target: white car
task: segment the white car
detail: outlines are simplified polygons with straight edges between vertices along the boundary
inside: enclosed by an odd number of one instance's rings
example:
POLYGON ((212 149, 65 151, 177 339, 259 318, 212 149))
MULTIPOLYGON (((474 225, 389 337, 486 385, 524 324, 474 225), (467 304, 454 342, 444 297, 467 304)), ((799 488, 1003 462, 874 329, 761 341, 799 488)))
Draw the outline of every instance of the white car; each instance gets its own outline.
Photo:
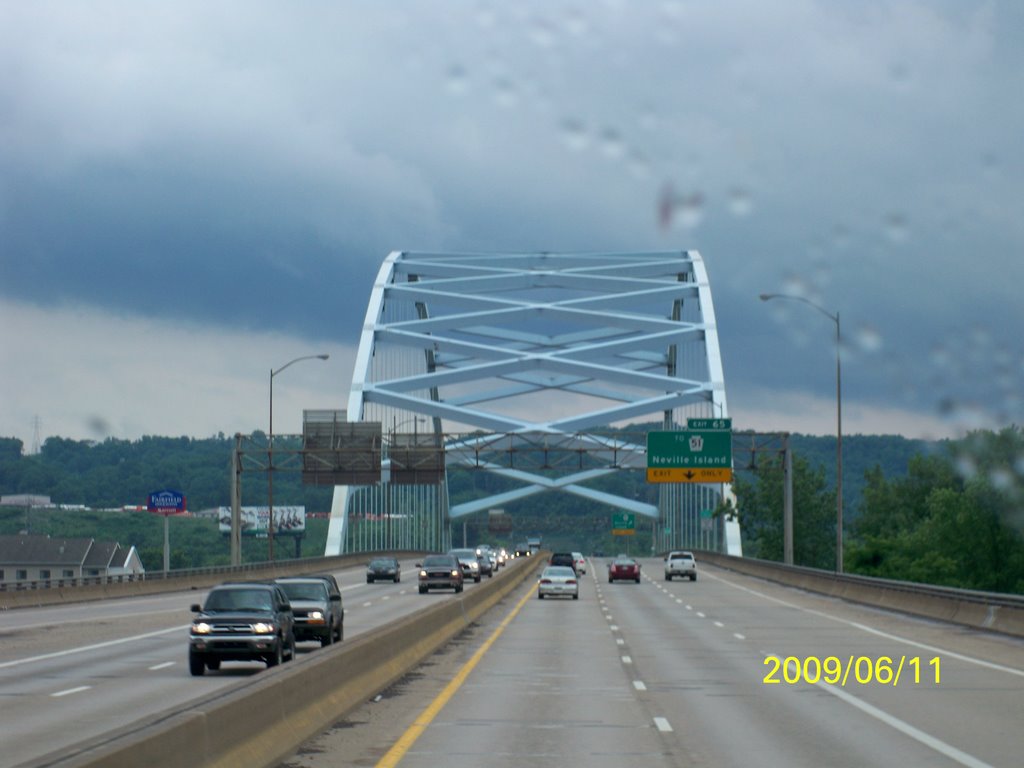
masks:
POLYGON ((538 586, 538 598, 543 599, 550 596, 571 596, 574 600, 579 598, 579 587, 577 577, 573 568, 566 566, 546 566, 541 574, 538 586))
POLYGON ((671 581, 674 576, 688 577, 691 581, 695 581, 697 577, 697 567, 693 554, 688 551, 671 551, 665 559, 665 581, 671 581))
POLYGON ((584 575, 586 572, 586 565, 587 567, 586 559, 581 552, 572 552, 575 564, 575 569, 578 575, 584 575))

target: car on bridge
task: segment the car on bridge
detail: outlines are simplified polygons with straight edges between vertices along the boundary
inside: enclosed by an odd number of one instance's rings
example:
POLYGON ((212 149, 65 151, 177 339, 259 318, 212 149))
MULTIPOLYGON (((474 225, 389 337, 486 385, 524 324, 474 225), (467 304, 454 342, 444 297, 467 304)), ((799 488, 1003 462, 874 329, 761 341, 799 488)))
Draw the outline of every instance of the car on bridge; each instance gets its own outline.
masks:
POLYGON ((450 554, 436 554, 425 557, 422 563, 417 563, 418 569, 419 594, 426 594, 430 589, 441 588, 451 588, 457 593, 463 592, 464 580, 463 570, 458 558, 450 554))
POLYGON ((572 553, 575 563, 575 569, 578 575, 586 575, 587 565, 585 556, 581 552, 575 551, 572 553))
POLYGON ((641 567, 639 562, 630 557, 620 555, 610 562, 608 568, 608 582, 612 583, 618 580, 629 580, 639 583, 641 579, 641 567))
POLYGON ((292 576, 275 579, 275 583, 279 584, 284 590, 291 604, 294 617, 294 632, 296 641, 318 641, 323 647, 342 640, 344 611, 340 592, 332 595, 327 584, 322 578, 312 577, 292 576))
POLYGON ((572 552, 555 552, 549 557, 548 566, 563 566, 571 568, 575 574, 576 572, 576 558, 572 552))
POLYGON ((664 576, 666 581, 671 581, 674 576, 678 576, 695 581, 697 577, 697 566, 692 552, 686 551, 672 551, 665 558, 664 576))
POLYGON ((477 546, 476 550, 478 557, 485 558, 490 562, 492 572, 498 570, 503 563, 499 555, 498 551, 491 546, 486 544, 482 544, 477 546))
POLYGON ((480 583, 483 573, 483 567, 480 559, 477 554, 475 549, 469 548, 456 548, 448 551, 448 554, 456 557, 463 572, 464 578, 472 579, 476 583, 480 583))
POLYGON ((395 583, 399 583, 401 579, 401 567, 397 558, 391 557, 374 557, 368 564, 366 574, 366 580, 369 585, 379 580, 389 580, 395 583))
POLYGON ((575 600, 579 598, 579 586, 576 572, 571 567, 558 565, 549 565, 542 571, 538 585, 538 599, 557 596, 570 596, 575 600))
POLYGON ((189 669, 192 676, 202 676, 206 669, 218 671, 223 661, 262 661, 269 668, 296 657, 296 643, 294 629, 294 617, 289 599, 280 585, 270 582, 237 582, 218 585, 210 590, 203 605, 193 604, 190 609, 196 614, 191 625, 189 637, 189 669))

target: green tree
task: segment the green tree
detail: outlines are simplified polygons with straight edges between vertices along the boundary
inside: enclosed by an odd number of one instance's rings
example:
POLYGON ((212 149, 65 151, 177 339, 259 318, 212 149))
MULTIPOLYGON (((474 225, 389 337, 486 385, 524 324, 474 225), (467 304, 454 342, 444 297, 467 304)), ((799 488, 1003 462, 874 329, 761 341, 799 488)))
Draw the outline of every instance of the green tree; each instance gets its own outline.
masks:
MULTIPOLYGON (((781 457, 774 457, 761 463, 755 471, 752 481, 737 475, 733 485, 737 498, 737 508, 743 541, 744 552, 747 556, 776 561, 784 560, 784 529, 783 522, 784 476, 781 457)), ((794 564, 827 569, 835 566, 835 492, 827 486, 823 469, 819 467, 813 468, 798 456, 793 457, 793 534, 794 564)))
POLYGON ((849 571, 871 576, 991 591, 1024 592, 1024 536, 1009 522, 1021 496, 1013 483, 1002 480, 1008 476, 999 469, 1013 459, 1017 446, 1014 435, 1004 433, 982 437, 976 435, 953 446, 949 455, 926 455, 912 460, 906 477, 887 480, 878 467, 867 473, 861 508, 848 549, 846 562, 849 571))

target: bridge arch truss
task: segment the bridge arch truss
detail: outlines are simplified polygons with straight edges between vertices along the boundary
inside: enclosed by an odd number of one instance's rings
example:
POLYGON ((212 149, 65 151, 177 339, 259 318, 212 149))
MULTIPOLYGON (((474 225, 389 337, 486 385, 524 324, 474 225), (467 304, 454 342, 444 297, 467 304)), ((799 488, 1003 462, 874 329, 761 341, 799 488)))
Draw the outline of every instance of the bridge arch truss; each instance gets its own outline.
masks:
POLYGON ((697 251, 615 253, 438 253, 392 252, 383 261, 371 293, 357 353, 347 407, 347 420, 380 422, 383 442, 382 482, 371 486, 336 486, 325 555, 389 549, 442 550, 452 545, 452 522, 544 492, 560 491, 651 519, 656 549, 706 547, 739 554, 738 525, 717 517, 709 528, 705 512, 732 495, 728 484, 659 483, 656 504, 594 488, 592 482, 613 472, 646 470, 646 444, 627 424, 675 430, 692 417, 729 417, 711 290, 703 260, 697 251), (423 442, 427 436, 443 447, 444 471, 437 482, 391 483, 389 468, 397 446, 423 442), (459 467, 503 476, 511 490, 452 504, 448 476, 459 467))

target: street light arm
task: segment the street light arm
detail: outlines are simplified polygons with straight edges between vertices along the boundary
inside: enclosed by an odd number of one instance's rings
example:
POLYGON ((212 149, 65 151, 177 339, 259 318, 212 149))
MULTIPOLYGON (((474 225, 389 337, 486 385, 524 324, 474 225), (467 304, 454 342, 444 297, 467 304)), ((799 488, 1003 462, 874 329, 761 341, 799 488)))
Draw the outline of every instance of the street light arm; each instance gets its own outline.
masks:
POLYGON ((770 293, 761 293, 759 296, 760 300, 767 301, 774 299, 788 299, 802 302, 812 307, 827 317, 838 325, 839 321, 838 311, 835 315, 830 313, 820 305, 804 297, 797 295, 770 293))
POLYGON ((295 363, 309 359, 314 359, 327 360, 330 356, 327 354, 319 354, 317 355, 309 355, 296 358, 286 363, 276 370, 271 370, 271 378, 295 363))

